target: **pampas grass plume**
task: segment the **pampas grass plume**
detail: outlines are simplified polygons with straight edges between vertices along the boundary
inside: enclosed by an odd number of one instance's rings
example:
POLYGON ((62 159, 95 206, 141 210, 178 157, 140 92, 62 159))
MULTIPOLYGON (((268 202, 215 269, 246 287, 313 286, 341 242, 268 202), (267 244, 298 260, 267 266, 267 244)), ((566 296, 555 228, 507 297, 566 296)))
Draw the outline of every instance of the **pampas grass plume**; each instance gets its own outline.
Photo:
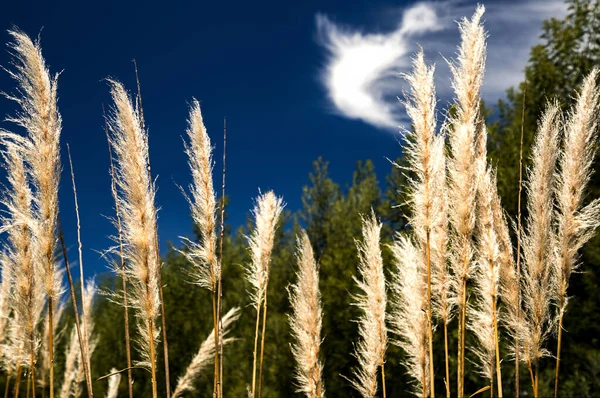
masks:
POLYGON ((319 281, 318 268, 307 232, 302 231, 297 238, 297 255, 298 269, 296 273, 297 282, 288 289, 292 313, 289 317, 290 328, 294 341, 292 345, 292 351, 296 364, 296 370, 295 374, 299 392, 304 393, 307 398, 323 398, 325 394, 323 383, 323 365, 319 358, 321 340, 322 310, 321 296, 319 290, 319 281))

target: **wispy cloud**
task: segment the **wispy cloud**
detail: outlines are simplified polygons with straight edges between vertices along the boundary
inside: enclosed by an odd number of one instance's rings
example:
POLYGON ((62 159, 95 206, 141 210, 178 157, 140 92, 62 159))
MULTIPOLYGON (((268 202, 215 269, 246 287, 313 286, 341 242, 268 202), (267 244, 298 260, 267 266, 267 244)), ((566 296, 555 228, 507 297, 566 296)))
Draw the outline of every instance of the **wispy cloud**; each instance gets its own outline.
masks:
MULTIPOLYGON (((444 0, 437 2, 420 2, 403 9, 396 30, 380 33, 370 33, 364 30, 341 25, 322 14, 315 15, 319 43, 327 50, 327 60, 320 77, 335 112, 341 116, 362 121, 381 129, 394 130, 406 119, 396 99, 402 92, 403 83, 398 74, 408 71, 411 56, 419 43, 424 47, 430 61, 438 64, 437 74, 438 92, 443 99, 450 99, 449 71, 443 58, 453 58, 458 40, 458 32, 455 21, 465 16, 471 16, 477 2, 469 1, 444 0)), ((485 23, 490 35, 488 43, 488 67, 483 92, 484 99, 492 102, 501 97, 506 89, 522 80, 524 67, 527 61, 530 47, 538 41, 542 20, 554 16, 563 16, 567 10, 563 0, 543 0, 507 1, 493 0, 486 3, 485 23)))

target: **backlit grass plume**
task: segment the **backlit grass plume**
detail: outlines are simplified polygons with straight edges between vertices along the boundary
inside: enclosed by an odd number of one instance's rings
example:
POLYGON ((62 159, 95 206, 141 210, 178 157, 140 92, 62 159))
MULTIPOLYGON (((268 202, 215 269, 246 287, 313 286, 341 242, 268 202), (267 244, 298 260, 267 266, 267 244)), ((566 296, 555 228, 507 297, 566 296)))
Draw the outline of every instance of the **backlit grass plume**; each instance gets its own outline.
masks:
POLYGON ((387 329, 385 321, 387 295, 380 244, 381 225, 373 212, 370 216, 362 219, 362 241, 356 241, 359 259, 358 272, 361 277, 353 277, 362 292, 354 298, 354 303, 363 313, 358 320, 359 330, 359 340, 356 345, 354 354, 358 361, 358 367, 354 369, 351 381, 354 388, 365 398, 373 398, 378 390, 377 376, 378 370, 381 370, 382 388, 383 397, 386 397, 384 368, 387 345, 387 329))
POLYGON ((402 363, 406 368, 408 373, 415 381, 415 387, 413 393, 422 397, 428 397, 430 386, 429 378, 428 333, 427 304, 427 284, 426 265, 421 254, 409 238, 398 235, 391 248, 395 264, 391 286, 391 296, 390 331, 400 338, 392 341, 404 350, 406 354, 402 363))
POLYGON ((513 245, 511 240, 507 218, 501 205, 500 198, 497 194, 492 203, 492 208, 494 220, 493 222, 498 240, 499 284, 499 296, 503 305, 502 310, 498 314, 498 319, 504 326, 508 332, 510 339, 509 344, 512 349, 511 355, 515 360, 520 352, 521 340, 526 328, 524 320, 521 314, 520 278, 518 274, 514 257, 513 245))
POLYGON ((488 168, 478 185, 477 224, 476 238, 478 246, 477 259, 472 279, 474 283, 475 303, 467 308, 469 314, 467 327, 471 330, 477 339, 477 344, 471 347, 477 358, 476 364, 480 372, 490 383, 490 389, 494 389, 494 374, 496 373, 498 382, 497 387, 499 397, 503 397, 500 369, 500 363, 498 334, 498 313, 497 309, 499 290, 500 266, 501 266, 499 241, 494 213, 494 203, 498 198, 496 187, 496 177, 494 171, 488 168))
POLYGON ((550 330, 551 314, 550 310, 553 287, 552 273, 553 249, 555 238, 552 221, 554 203, 553 188, 555 181, 555 168, 558 151, 558 139, 561 126, 561 121, 558 105, 550 103, 545 111, 540 121, 532 150, 532 166, 529 171, 526 186, 528 216, 525 223, 526 231, 522 233, 523 263, 523 298, 524 310, 522 315, 527 326, 525 335, 522 340, 523 351, 519 356, 528 364, 532 379, 533 396, 537 396, 537 373, 539 359, 550 354, 543 346, 550 330))
POLYGON ((4 159, 8 182, 7 189, 2 196, 2 203, 6 209, 6 214, 1 218, 2 230, 8 232, 3 254, 4 267, 11 267, 14 271, 14 284, 9 300, 9 305, 12 310, 12 317, 9 325, 7 347, 3 350, 6 356, 3 360, 15 367, 17 374, 23 368, 32 370, 31 375, 35 383, 35 367, 40 340, 38 327, 45 302, 44 287, 44 278, 46 269, 36 260, 33 234, 37 231, 37 223, 32 213, 33 194, 30 188, 27 170, 23 161, 23 153, 25 149, 19 144, 12 142, 6 142, 6 149, 2 154, 4 159))
MULTIPOLYGON (((157 398, 156 381, 156 347, 159 336, 157 321, 161 305, 158 288, 158 263, 155 233, 156 227, 156 216, 154 204, 155 188, 148 173, 148 140, 147 133, 142 127, 142 121, 139 109, 134 108, 130 97, 121 83, 111 80, 110 84, 112 97, 114 104, 108 123, 111 134, 111 144, 115 154, 115 176, 123 242, 123 255, 126 265, 124 272, 131 286, 128 292, 128 305, 135 310, 138 327, 138 336, 137 341, 142 360, 138 363, 150 369, 152 376, 152 397, 157 398)), ((120 266, 116 271, 121 272, 120 266)))
MULTIPOLYGON (((188 157, 188 164, 192 173, 193 181, 189 188, 190 194, 186 196, 191 208, 192 218, 200 233, 199 244, 186 239, 186 249, 183 253, 192 265, 191 277, 196 284, 211 291, 213 300, 213 322, 215 329, 220 321, 217 292, 218 283, 221 277, 221 267, 217 254, 216 219, 216 196, 213 188, 212 173, 213 166, 211 142, 204 125, 199 103, 194 99, 190 108, 187 132, 189 143, 185 143, 185 151, 188 157)), ((219 392, 219 354, 215 358, 215 372, 214 383, 215 390, 219 392)), ((219 334, 214 334, 215 344, 219 347, 219 334)))
POLYGON ((86 326, 84 338, 84 343, 87 349, 86 351, 87 357, 82 357, 79 350, 78 354, 75 381, 73 388, 73 397, 78 398, 82 395, 83 389, 83 384, 85 381, 85 370, 82 361, 87 361, 88 366, 87 368, 91 370, 91 359, 98 343, 98 338, 94 332, 94 328, 93 305, 97 288, 94 280, 90 279, 85 285, 85 291, 82 309, 82 314, 84 314, 84 321, 86 326))
POLYGON ((459 25, 461 37, 457 61, 450 65, 453 77, 452 83, 455 94, 456 113, 451 117, 448 132, 451 156, 448 169, 449 177, 449 200, 450 204, 449 217, 452 228, 451 245, 452 255, 451 262, 454 278, 453 282, 459 312, 458 335, 458 367, 457 392, 460 397, 464 394, 464 364, 467 285, 473 262, 473 253, 472 238, 475 226, 475 203, 479 173, 482 169, 477 160, 482 156, 477 150, 483 140, 479 135, 483 134, 480 111, 480 97, 479 93, 483 80, 486 55, 485 32, 480 20, 485 8, 479 5, 471 20, 463 19, 459 25))
MULTIPOLYGON (((67 398, 72 397, 79 398, 83 392, 82 388, 85 381, 85 371, 82 361, 85 360, 91 366, 90 359, 82 357, 77 334, 76 327, 73 325, 70 335, 70 339, 66 348, 65 357, 66 357, 65 366, 65 372, 61 389, 61 397, 67 398)), ((82 311, 87 319, 85 319, 87 330, 84 336, 84 343, 89 348, 88 355, 91 357, 97 345, 97 340, 94 336, 93 307, 94 298, 96 291, 95 281, 91 280, 86 283, 82 311)))
MULTIPOLYGON (((282 198, 276 196, 271 190, 257 198, 253 213, 255 220, 255 228, 249 239, 251 261, 246 270, 246 279, 251 286, 250 296, 252 304, 257 312, 255 336, 252 385, 250 392, 252 397, 256 397, 256 373, 260 320, 261 310, 263 315, 262 326, 262 335, 260 361, 260 374, 262 374, 262 363, 266 325, 267 301, 267 291, 269 278, 271 255, 273 248, 277 223, 284 206, 282 198)), ((261 396, 261 378, 259 374, 258 398, 261 396)))
POLYGON ((296 364, 296 370, 295 375, 298 388, 298 392, 302 392, 309 398, 323 398, 325 394, 322 375, 323 371, 323 365, 319 358, 320 347, 321 343, 322 309, 321 296, 319 290, 319 281, 318 266, 315 260, 310 240, 306 232, 302 231, 297 238, 297 255, 298 269, 296 273, 297 282, 289 288, 290 304, 293 312, 289 317, 290 328, 294 341, 292 345, 292 351, 296 364))
MULTIPOLYGON (((451 305, 449 301, 450 291, 449 277, 446 267, 447 223, 446 171, 444 137, 436 134, 436 96, 434 82, 434 66, 426 67, 423 53, 421 49, 413 61, 413 74, 405 76, 410 85, 410 94, 406 102, 406 111, 412 122, 412 129, 405 131, 406 142, 404 149, 413 176, 409 181, 411 190, 410 199, 412 215, 408 218, 415 235, 418 249, 426 265, 427 287, 427 297, 428 336, 430 363, 430 382, 433 383, 433 306, 445 325, 445 341, 447 341, 447 324, 450 318, 451 305)), ((447 394, 449 394, 449 380, 446 380, 447 394)), ((434 397, 433 384, 430 391, 434 397)))
POLYGON ((594 234, 596 229, 600 223, 600 199, 596 198, 589 205, 584 206, 586 188, 593 172, 592 166, 597 148, 598 106, 600 92, 597 85, 599 70, 595 68, 584 80, 566 124, 560 159, 560 170, 556 192, 558 209, 557 222, 558 226, 557 245, 558 258, 555 262, 555 273, 558 277, 557 295, 558 311, 558 341, 556 371, 555 396, 558 396, 558 381, 562 336, 563 317, 568 302, 567 290, 571 273, 578 268, 580 264, 577 252, 594 234))
POLYGON ((213 166, 211 142, 204 125, 199 103, 194 99, 190 108, 187 132, 189 142, 185 146, 185 151, 188 157, 188 164, 192 173, 193 181, 189 188, 190 194, 187 198, 191 208, 193 221, 199 229, 201 237, 200 244, 186 240, 187 249, 184 253, 193 266, 192 276, 197 284, 214 292, 221 274, 219 261, 217 257, 216 216, 216 196, 213 188, 212 173, 213 166))
MULTIPOLYGON (((15 116, 7 119, 26 129, 27 137, 22 156, 28 166, 32 184, 34 188, 32 198, 34 219, 32 235, 36 238, 33 247, 33 261, 43 269, 44 277, 42 282, 48 299, 49 324, 53 324, 54 300, 59 294, 55 276, 56 270, 54 256, 57 246, 56 224, 58 213, 58 190, 60 179, 60 155, 59 146, 62 124, 57 105, 57 76, 51 76, 41 52, 39 42, 34 42, 23 32, 16 30, 8 31, 14 41, 9 44, 13 57, 13 69, 7 72, 16 81, 18 88, 16 95, 8 95, 19 105, 20 110, 15 116)), ((50 358, 53 359, 53 336, 50 332, 49 339, 50 358)), ((54 376, 53 366, 50 370, 50 383, 53 384, 54 376)), ((53 388, 49 394, 53 398, 53 388)))
POLYGON ((122 377, 121 373, 117 373, 117 369, 113 368, 109 371, 113 374, 108 378, 108 389, 105 398, 117 398, 118 396, 119 385, 122 377))
MULTIPOLYGON (((214 328, 205 341, 201 344, 200 348, 183 375, 178 380, 177 386, 172 395, 172 398, 180 397, 183 393, 194 391, 194 382, 202 371, 211 363, 215 356, 215 347, 214 328)), ((233 338, 224 338, 230 331, 232 324, 238 320, 240 315, 239 308, 232 308, 222 317, 223 343, 224 345, 234 340, 233 338)))

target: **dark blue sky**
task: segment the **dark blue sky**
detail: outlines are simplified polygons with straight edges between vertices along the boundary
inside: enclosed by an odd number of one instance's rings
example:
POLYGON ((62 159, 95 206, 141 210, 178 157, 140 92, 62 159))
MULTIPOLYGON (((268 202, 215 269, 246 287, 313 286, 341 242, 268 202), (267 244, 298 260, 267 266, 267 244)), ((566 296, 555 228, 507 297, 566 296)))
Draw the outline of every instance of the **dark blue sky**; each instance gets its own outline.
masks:
MULTIPOLYGON (((157 175, 160 238, 163 251, 168 240, 179 244, 179 235, 190 235, 192 228, 187 204, 175 184, 187 185, 190 180, 181 138, 185 133, 188 101, 194 96, 200 101, 207 128, 215 145, 216 171, 220 166, 223 116, 228 118, 228 186, 230 222, 234 228, 243 223, 258 191, 270 189, 283 196, 291 211, 300 208, 301 187, 307 183, 312 161, 321 156, 330 162, 331 175, 338 181, 350 181, 356 160, 373 159, 381 181, 391 168, 385 157, 395 158, 400 152, 395 133, 346 117, 329 102, 327 88, 320 82, 320 74, 327 62, 327 53, 319 42, 315 21, 317 13, 361 31, 381 32, 397 29, 405 2, 378 1, 348 1, 246 2, 128 2, 122 1, 82 2, 7 2, 0 13, 1 42, 10 40, 5 30, 15 25, 34 37, 40 32, 44 56, 53 72, 63 71, 59 80, 59 105, 63 120, 63 177, 60 196, 62 218, 71 255, 75 260, 76 236, 74 210, 65 145, 70 144, 74 163, 80 204, 85 262, 88 273, 105 271, 105 265, 96 252, 107 248, 111 243, 108 237, 114 231, 105 216, 112 216, 108 155, 100 104, 110 105, 108 88, 103 79, 110 76, 120 80, 130 89, 135 88, 132 58, 136 59, 139 67, 145 115, 150 137, 150 153, 153 174, 157 175)), ((5 73, 0 73, 0 90, 11 92, 15 85, 5 73)), ((442 4, 448 7, 456 4, 471 13, 473 3, 449 0, 442 4)), ((1 98, 0 111, 3 115, 13 113, 14 105, 1 98)), ((6 49, 0 52, 0 65, 7 66, 10 60, 6 49)), ((450 26, 444 37, 456 38, 456 26, 450 26)), ((455 48, 450 46, 448 55, 452 56, 455 48)), ((219 174, 214 185, 221 186, 219 174)))

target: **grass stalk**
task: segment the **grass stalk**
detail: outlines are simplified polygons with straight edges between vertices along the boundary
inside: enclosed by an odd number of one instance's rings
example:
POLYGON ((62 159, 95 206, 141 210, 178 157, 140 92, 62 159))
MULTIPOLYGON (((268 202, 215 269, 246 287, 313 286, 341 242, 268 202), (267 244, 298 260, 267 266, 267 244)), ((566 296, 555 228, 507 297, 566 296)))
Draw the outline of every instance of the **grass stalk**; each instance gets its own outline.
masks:
MULTIPOLYGON (((36 398, 35 377, 35 355, 34 357, 35 350, 34 343, 32 340, 31 344, 30 353, 30 378, 28 378, 28 385, 31 381, 32 387, 32 397, 36 398)), ((28 390, 27 397, 29 397, 29 385, 27 389, 28 390)))
POLYGON ((431 251, 430 232, 429 229, 426 233, 426 250, 427 272, 427 297, 428 335, 429 358, 430 386, 430 397, 435 398, 434 385, 434 372, 433 349, 433 330, 432 307, 431 282, 431 251))
MULTIPOLYGON (((72 184, 76 216, 77 226, 78 253, 79 257, 80 284, 81 290, 81 302, 85 304, 85 284, 83 268, 83 256, 82 252, 81 229, 78 201, 73 164, 72 162, 69 143, 67 146, 67 151, 70 169, 72 184)), ((86 380, 91 380, 91 357, 89 353, 89 338, 86 311, 86 306, 82 304, 82 312, 84 344, 83 350, 84 348, 85 355, 81 360, 87 362, 87 368, 83 369, 87 371, 86 380)))
MULTIPOLYGON (((53 336, 54 334, 52 329, 53 321, 53 301, 51 298, 48 302, 48 320, 49 324, 48 345, 48 352, 50 367, 49 371, 50 389, 50 398, 54 398, 54 340, 53 336)), ((75 314, 76 319, 78 324, 78 312, 75 299, 73 290, 73 286, 69 267, 67 263, 66 267, 68 272, 69 278, 69 282, 71 290, 71 296, 75 314)), ((79 337, 79 341, 82 348, 81 334, 78 327, 77 328, 79 337)), ((66 256, 66 251, 63 244, 63 251, 66 256)))
POLYGON ((253 356, 253 366, 252 381, 252 385, 251 392, 252 398, 255 398, 256 375, 257 361, 258 339, 259 335, 260 319, 260 315, 262 306, 262 302, 261 304, 257 306, 257 313, 255 331, 255 336, 253 356))
POLYGON ((445 367, 446 377, 445 381, 446 391, 446 398, 450 398, 451 394, 450 377, 449 363, 448 344, 448 329, 447 324, 448 323, 444 322, 444 338, 445 360, 445 367))
MULTIPOLYGON (((152 398, 158 398, 157 391, 156 363, 155 344, 154 338, 149 339, 149 348, 151 369, 152 391, 152 398)), ((151 318, 148 321, 148 332, 150 336, 154 336, 154 322, 151 318)))
POLYGON ((218 304, 218 289, 215 289, 212 293, 213 317, 214 342, 215 346, 215 356, 214 377, 213 396, 218 397, 220 389, 219 386, 220 382, 219 381, 220 371, 218 350, 219 344, 219 327, 218 304))
POLYGON ((496 360, 496 373, 497 381, 498 397, 501 398, 503 397, 502 383, 501 374, 500 355, 499 342, 498 323, 497 308, 496 297, 494 297, 493 306, 493 314, 494 334, 496 354, 495 356, 496 360))
MULTIPOLYGON (((517 281, 520 277, 521 273, 520 269, 521 253, 521 239, 522 221, 521 206, 523 182, 523 148, 524 128, 525 108, 526 90, 527 86, 525 85, 523 92, 522 104, 521 129, 519 155, 519 182, 517 208, 517 240, 516 269, 517 281)), ((519 360, 520 348, 519 333, 517 332, 515 336, 515 398, 519 398, 519 372, 520 358, 519 360)), ((520 322, 520 303, 521 289, 518 289, 517 294, 519 304, 517 307, 517 322, 520 322)))
POLYGON ((261 398, 262 394, 262 384, 263 362, 264 356, 265 338, 266 332, 267 310, 267 296, 268 278, 265 287, 265 295, 263 303, 263 318, 262 322, 261 343, 259 365, 258 390, 258 398, 261 398))
POLYGON ((4 398, 8 398, 9 389, 11 376, 10 374, 7 374, 5 389, 4 398))
POLYGON ((22 365, 23 364, 19 363, 16 368, 16 374, 15 383, 13 391, 13 396, 14 398, 18 398, 20 389, 22 370, 22 365))
MULTIPOLYGON (((57 215, 57 221, 59 232, 59 237, 70 289, 70 294, 74 312, 75 324, 78 338, 85 377, 88 398, 93 398, 92 384, 90 379, 89 364, 86 353, 84 339, 82 335, 79 316, 75 294, 75 289, 68 259, 64 236, 60 219, 60 215, 57 215)), ((53 323, 52 300, 49 300, 49 320, 50 324, 49 337, 49 356, 51 365, 50 370, 50 397, 53 398, 54 394, 53 387, 53 332, 52 327, 53 323)))
MULTIPOLYGON (((219 242, 219 260, 221 263, 221 270, 223 267, 223 250, 224 228, 225 206, 225 194, 226 172, 226 155, 227 133, 227 129, 226 118, 224 118, 223 133, 223 151, 222 174, 222 185, 221 200, 220 219, 219 242)), ((218 398, 223 398, 223 325, 220 321, 218 330, 219 338, 219 342, 217 354, 220 358, 219 394, 218 398)), ((223 294, 222 287, 222 273, 221 271, 218 281, 218 309, 219 319, 222 319, 222 298, 223 294)))
MULTIPOLYGON (((557 344, 556 367, 555 372, 555 376, 554 397, 556 398, 558 397, 559 377, 559 371, 561 354, 562 342, 563 317, 562 311, 559 315, 558 329, 557 344)), ((561 307, 563 305, 561 302, 561 307)))

